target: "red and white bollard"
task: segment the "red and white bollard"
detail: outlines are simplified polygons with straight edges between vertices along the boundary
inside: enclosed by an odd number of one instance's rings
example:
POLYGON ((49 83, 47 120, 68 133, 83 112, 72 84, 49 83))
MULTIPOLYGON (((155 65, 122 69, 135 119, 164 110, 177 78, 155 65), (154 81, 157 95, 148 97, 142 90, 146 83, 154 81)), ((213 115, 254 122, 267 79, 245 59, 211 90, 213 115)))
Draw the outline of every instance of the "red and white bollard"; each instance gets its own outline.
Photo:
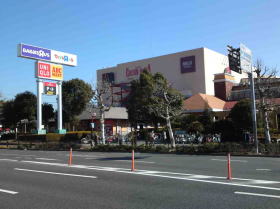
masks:
POLYGON ((230 180, 232 179, 231 162, 231 158, 230 153, 228 153, 227 158, 227 164, 228 174, 227 179, 230 180))
POLYGON ((71 166, 72 164, 72 148, 70 148, 69 158, 68 165, 71 166))
POLYGON ((131 171, 135 171, 134 160, 134 150, 132 150, 132 160, 131 171))

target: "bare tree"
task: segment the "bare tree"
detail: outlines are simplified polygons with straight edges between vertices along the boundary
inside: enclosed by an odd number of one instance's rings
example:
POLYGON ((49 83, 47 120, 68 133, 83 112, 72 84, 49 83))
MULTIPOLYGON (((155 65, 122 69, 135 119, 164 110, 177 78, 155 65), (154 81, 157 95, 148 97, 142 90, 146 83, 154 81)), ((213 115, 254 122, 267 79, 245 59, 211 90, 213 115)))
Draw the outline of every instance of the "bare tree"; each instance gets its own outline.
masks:
POLYGON ((161 74, 155 74, 154 77, 155 81, 153 93, 152 98, 153 96, 152 101, 153 101, 149 106, 151 112, 155 113, 158 117, 163 118, 166 122, 166 124, 168 131, 171 143, 171 147, 175 149, 175 141, 171 125, 171 119, 176 116, 177 116, 182 113, 182 106, 183 98, 181 94, 176 90, 171 87, 171 86, 161 74))
POLYGON ((257 76, 255 80, 255 89, 257 96, 259 100, 258 104, 258 108, 263 116, 264 120, 264 125, 265 139, 266 143, 270 143, 271 141, 270 133, 269 128, 269 112, 273 111, 274 110, 276 105, 275 104, 272 99, 279 96, 279 88, 280 78, 276 77, 277 72, 277 68, 270 68, 264 65, 261 60, 257 60, 255 67, 255 71, 257 76))
POLYGON ((90 103, 91 111, 89 112, 93 113, 94 111, 98 111, 100 116, 100 123, 101 135, 102 143, 105 144, 105 112, 109 111, 113 104, 113 96, 110 83, 105 81, 99 81, 101 82, 97 82, 97 84, 92 86, 93 88, 93 97, 90 103))

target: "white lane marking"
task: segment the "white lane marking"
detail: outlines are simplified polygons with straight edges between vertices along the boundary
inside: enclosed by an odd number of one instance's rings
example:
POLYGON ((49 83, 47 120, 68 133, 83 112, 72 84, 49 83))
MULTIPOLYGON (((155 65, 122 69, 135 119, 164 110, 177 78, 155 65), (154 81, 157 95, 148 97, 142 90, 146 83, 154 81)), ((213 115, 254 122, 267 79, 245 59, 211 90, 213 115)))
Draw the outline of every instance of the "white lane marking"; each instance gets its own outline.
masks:
POLYGON ((32 156, 30 157, 35 156, 37 155, 27 155, 13 154, 0 154, 0 155, 11 156, 22 156, 26 157, 27 156, 32 156))
POLYGON ((255 169, 258 171, 271 171, 271 169, 255 169))
POLYGON ((43 160, 56 161, 57 161, 57 159, 45 158, 36 158, 34 159, 43 160))
POLYGON ((9 159, 0 159, 0 161, 8 161, 15 162, 19 160, 9 159))
MULTIPOLYGON (((245 160, 235 160, 231 159, 231 162, 242 162, 246 163, 249 161, 245 160)), ((228 160, 224 159, 210 159, 214 161, 220 161, 225 162, 228 160)))
MULTIPOLYGON (((135 163, 142 163, 153 164, 156 162, 148 161, 143 161, 135 160, 135 163)), ((131 160, 129 159, 125 159, 123 160, 115 160, 113 161, 127 162, 131 163, 131 160)))
MULTIPOLYGON (((199 175, 198 174, 199 178, 194 178, 197 174, 175 173, 169 172, 153 171, 150 174, 148 170, 136 170, 135 172, 131 172, 130 169, 117 168, 109 167, 94 166, 78 165, 73 165, 70 167, 75 168, 79 168, 93 170, 109 171, 113 172, 131 174, 138 175, 142 175, 158 177, 173 179, 192 181, 208 183, 225 185, 234 186, 246 187, 251 188, 255 188, 280 191, 280 187, 270 187, 255 185, 249 185, 254 181, 262 181, 264 180, 251 179, 233 178, 233 180, 239 180, 248 181, 247 183, 243 184, 236 182, 231 181, 231 182, 227 181, 225 182, 210 180, 205 180, 200 177, 204 176, 205 175, 199 175), (181 175, 179 176, 170 176, 172 175, 181 175), (164 174, 166 175, 161 175, 164 174), (191 177, 193 178, 188 178, 191 177)), ((47 162, 27 161, 21 161, 23 162, 37 164, 50 165, 66 167, 69 167, 68 164, 54 163, 47 162)), ((210 176, 205 176, 207 178, 218 178, 222 180, 226 180, 226 177, 210 176)), ((280 182, 274 181, 265 181, 268 183, 273 183, 277 184, 280 183, 280 182)))
POLYGON ((280 198, 280 196, 272 195, 264 194, 254 193, 240 192, 237 191, 233 193, 238 194, 247 195, 256 196, 267 197, 276 198, 280 198))
MULTIPOLYGON (((90 157, 88 158, 93 157, 104 157, 104 155, 84 155, 74 154, 71 156, 76 157, 90 157)), ((66 155, 69 156, 69 154, 66 155)))
POLYGON ((15 170, 23 171, 32 172, 39 173, 52 174, 57 175, 72 176, 76 177, 89 178, 98 178, 95 176, 79 175, 77 174, 61 173, 53 172, 43 171, 35 170, 23 169, 19 168, 15 168, 15 170))
POLYGON ((249 182, 249 183, 256 184, 274 184, 277 182, 262 180, 252 180, 250 181, 249 182))
POLYGON ((8 193, 9 194, 14 194, 12 195, 17 194, 18 194, 18 192, 7 190, 0 189, 0 192, 8 193))
POLYGON ((143 161, 135 160, 136 164, 138 162, 143 163, 147 163, 154 164, 156 162, 148 161, 143 161))
POLYGON ((93 159, 99 159, 97 158, 84 158, 88 160, 93 159))

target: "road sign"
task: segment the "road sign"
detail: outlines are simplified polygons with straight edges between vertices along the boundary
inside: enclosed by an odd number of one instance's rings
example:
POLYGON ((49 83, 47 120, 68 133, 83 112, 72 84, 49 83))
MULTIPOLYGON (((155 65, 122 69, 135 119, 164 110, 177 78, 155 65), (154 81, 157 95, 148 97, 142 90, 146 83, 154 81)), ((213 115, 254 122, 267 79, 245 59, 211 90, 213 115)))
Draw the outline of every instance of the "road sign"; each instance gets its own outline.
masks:
POLYGON ((242 71, 244 72, 251 73, 252 69, 252 51, 247 47, 243 44, 241 42, 240 47, 240 66, 242 71))

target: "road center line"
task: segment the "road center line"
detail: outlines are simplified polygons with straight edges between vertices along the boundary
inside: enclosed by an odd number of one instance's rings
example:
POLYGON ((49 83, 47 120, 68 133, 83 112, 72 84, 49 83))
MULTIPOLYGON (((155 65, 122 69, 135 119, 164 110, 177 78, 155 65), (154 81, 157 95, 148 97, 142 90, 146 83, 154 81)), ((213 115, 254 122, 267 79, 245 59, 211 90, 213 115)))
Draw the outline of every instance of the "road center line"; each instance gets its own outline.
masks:
POLYGON ((0 159, 0 161, 6 161, 17 162, 19 160, 9 159, 0 159))
MULTIPOLYGON (((235 160, 231 159, 231 162, 242 162, 246 163, 249 161, 245 160, 235 160)), ((214 161, 220 161, 225 162, 228 160, 224 159, 210 159, 214 161)))
POLYGON ((50 174, 57 175, 72 176, 76 177, 89 178, 98 178, 95 176, 79 175, 77 174, 61 173, 53 172, 43 171, 35 170, 23 169, 19 168, 15 168, 15 170, 24 171, 30 172, 41 173, 50 174))
POLYGON ((271 171, 271 169, 255 169, 258 171, 271 171))
POLYGON ((7 190, 0 189, 0 192, 11 194, 13 195, 18 194, 18 192, 7 190))
POLYGON ((275 198, 280 198, 280 196, 272 195, 264 194, 254 193, 240 192, 237 191, 233 193, 238 194, 246 195, 255 196, 268 197, 275 198))
POLYGON ((36 158, 34 159, 43 160, 56 161, 58 159, 45 158, 36 158))
MULTIPOLYGON (((142 163, 153 164, 156 162, 148 161, 143 161, 135 160, 135 163, 142 163)), ((131 160, 127 160, 125 159, 123 160, 113 160, 115 161, 126 162, 131 163, 131 160)))

